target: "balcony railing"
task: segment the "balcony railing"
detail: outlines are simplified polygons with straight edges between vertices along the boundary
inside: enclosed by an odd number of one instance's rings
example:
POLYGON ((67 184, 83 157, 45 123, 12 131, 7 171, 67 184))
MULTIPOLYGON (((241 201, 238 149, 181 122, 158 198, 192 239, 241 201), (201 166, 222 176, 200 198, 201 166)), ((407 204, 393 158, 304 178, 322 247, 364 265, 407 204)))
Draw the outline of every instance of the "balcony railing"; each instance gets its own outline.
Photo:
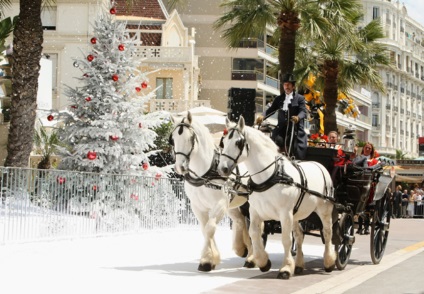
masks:
POLYGON ((137 56, 146 60, 147 61, 154 61, 156 60, 162 62, 170 62, 174 63, 189 62, 193 60, 192 52, 190 47, 170 47, 148 46, 139 46, 136 51, 137 56))
POLYGON ((193 100, 191 104, 189 100, 171 99, 151 99, 150 102, 149 108, 150 112, 161 111, 167 111, 172 113, 176 113, 184 111, 189 109, 193 107, 203 106, 208 107, 210 107, 210 100, 193 100))

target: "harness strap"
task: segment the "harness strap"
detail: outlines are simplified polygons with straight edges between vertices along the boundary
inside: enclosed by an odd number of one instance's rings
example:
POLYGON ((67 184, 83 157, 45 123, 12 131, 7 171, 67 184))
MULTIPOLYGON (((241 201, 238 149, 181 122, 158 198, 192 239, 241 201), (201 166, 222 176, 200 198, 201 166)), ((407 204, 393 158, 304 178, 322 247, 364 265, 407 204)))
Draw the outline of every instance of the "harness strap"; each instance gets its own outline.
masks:
POLYGON ((301 184, 300 184, 302 188, 300 189, 301 191, 298 199, 294 207, 293 211, 293 215, 296 214, 301 204, 302 203, 307 190, 308 190, 308 185, 306 177, 304 171, 301 167, 302 166, 298 165, 294 160, 292 163, 297 170, 298 170, 301 180, 301 184))
POLYGON ((218 162, 219 158, 219 154, 217 150, 215 150, 211 165, 208 171, 202 176, 198 176, 194 171, 190 170, 189 171, 189 172, 184 175, 184 179, 190 184, 193 186, 198 187, 204 185, 209 188, 214 189, 221 189, 222 185, 215 184, 210 181, 213 180, 227 180, 227 178, 225 177, 220 176, 218 172, 217 171, 218 162), (193 173, 197 178, 191 177, 190 173, 193 173))

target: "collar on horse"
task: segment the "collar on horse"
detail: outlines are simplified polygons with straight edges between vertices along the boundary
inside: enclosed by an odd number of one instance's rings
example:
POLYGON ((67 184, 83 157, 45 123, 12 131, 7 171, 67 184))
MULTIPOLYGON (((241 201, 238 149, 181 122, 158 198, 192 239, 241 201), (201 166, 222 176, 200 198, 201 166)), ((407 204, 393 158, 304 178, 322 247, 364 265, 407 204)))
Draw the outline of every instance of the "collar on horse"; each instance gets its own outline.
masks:
POLYGON ((215 184, 209 181, 214 180, 227 180, 227 178, 220 176, 217 170, 217 168, 219 161, 219 154, 217 150, 215 150, 213 159, 211 165, 209 169, 206 173, 201 176, 199 176, 194 172, 190 170, 189 171, 189 172, 184 175, 184 179, 193 186, 198 187, 205 185, 206 187, 217 190, 222 188, 222 185, 215 184), (196 178, 190 175, 190 173, 192 173, 196 176, 197 176, 196 178))

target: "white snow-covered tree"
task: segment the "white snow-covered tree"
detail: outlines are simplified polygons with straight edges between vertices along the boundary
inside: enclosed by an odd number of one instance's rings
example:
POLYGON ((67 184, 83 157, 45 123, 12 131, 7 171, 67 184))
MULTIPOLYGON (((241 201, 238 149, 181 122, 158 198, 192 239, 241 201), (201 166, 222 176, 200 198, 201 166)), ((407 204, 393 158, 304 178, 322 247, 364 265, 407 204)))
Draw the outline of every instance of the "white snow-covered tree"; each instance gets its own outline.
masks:
MULTIPOLYGON (((148 88, 148 73, 139 71, 142 60, 136 55, 135 37, 131 37, 126 30, 126 23, 115 19, 115 8, 111 6, 103 11, 97 18, 93 24, 94 32, 88 52, 82 52, 82 59, 75 59, 73 65, 81 70, 80 82, 81 86, 75 88, 67 87, 66 93, 70 101, 69 113, 59 113, 57 118, 63 119, 65 123, 59 134, 61 141, 68 145, 68 149, 62 149, 62 156, 59 169, 119 174, 125 174, 137 171, 138 175, 142 171, 146 176, 158 176, 158 169, 150 166, 147 155, 145 151, 154 147, 154 141, 156 134, 152 129, 162 124, 167 117, 166 113, 145 113, 143 108, 145 104, 154 94, 153 90, 147 95, 140 95, 142 88, 148 88)), ((55 114, 51 114, 48 119, 55 119, 55 114)))

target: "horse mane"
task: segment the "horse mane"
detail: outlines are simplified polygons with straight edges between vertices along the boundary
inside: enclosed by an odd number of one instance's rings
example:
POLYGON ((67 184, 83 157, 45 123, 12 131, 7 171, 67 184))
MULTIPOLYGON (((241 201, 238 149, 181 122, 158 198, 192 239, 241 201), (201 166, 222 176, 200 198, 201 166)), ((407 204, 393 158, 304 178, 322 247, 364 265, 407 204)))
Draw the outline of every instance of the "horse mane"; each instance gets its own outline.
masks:
MULTIPOLYGON (((204 147, 208 147, 214 149, 215 147, 215 143, 211 133, 209 129, 204 125, 197 121, 195 117, 193 117, 192 120, 191 125, 195 132, 199 141, 199 144, 204 147)), ((185 123, 189 123, 186 117, 184 120, 185 123)))

